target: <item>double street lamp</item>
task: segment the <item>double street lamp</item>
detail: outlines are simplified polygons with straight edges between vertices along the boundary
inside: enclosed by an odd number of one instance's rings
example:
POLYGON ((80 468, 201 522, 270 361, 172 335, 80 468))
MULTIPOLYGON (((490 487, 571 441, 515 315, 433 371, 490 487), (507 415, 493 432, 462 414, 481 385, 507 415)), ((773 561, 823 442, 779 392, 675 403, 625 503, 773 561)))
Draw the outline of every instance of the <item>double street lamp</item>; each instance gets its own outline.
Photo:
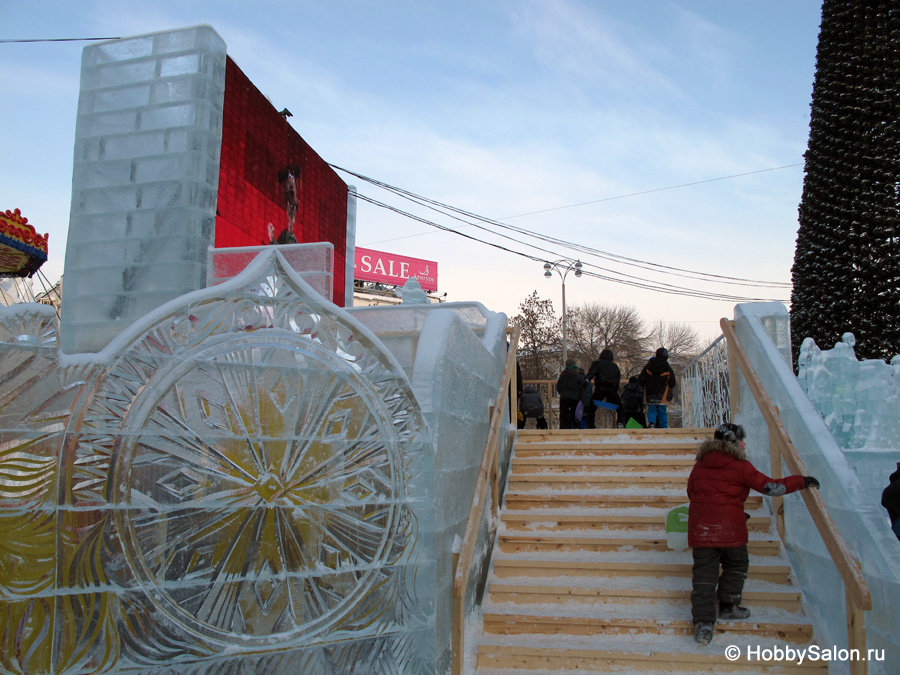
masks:
POLYGON ((579 260, 573 261, 569 259, 561 259, 553 262, 546 262, 544 265, 544 276, 551 279, 553 270, 560 275, 562 283, 562 331, 563 335, 562 346, 562 355, 563 369, 565 368, 567 359, 567 315, 565 293, 565 285, 566 277, 570 271, 574 271, 575 278, 582 276, 582 264, 579 260))

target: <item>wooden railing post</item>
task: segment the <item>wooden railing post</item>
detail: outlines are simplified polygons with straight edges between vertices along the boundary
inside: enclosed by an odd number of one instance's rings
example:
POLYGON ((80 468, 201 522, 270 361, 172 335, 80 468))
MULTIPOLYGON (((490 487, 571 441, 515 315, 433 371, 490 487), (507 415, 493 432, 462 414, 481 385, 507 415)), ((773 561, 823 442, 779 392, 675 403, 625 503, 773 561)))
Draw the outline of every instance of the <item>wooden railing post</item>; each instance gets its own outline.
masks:
MULTIPOLYGON (((770 477, 778 479, 783 478, 782 459, 780 445, 780 438, 778 437, 777 430, 769 427, 770 477)), ((774 512, 777 530, 782 541, 785 541, 784 497, 772 497, 772 507, 774 512)), ((778 407, 774 407, 775 414, 779 415, 778 407)))
POLYGON ((868 671, 866 661, 867 655, 867 644, 865 630, 865 619, 864 612, 858 606, 848 587, 845 591, 847 618, 848 640, 848 648, 853 655, 853 650, 858 650, 859 658, 850 661, 850 675, 867 675, 868 671))
MULTIPOLYGON (((729 394, 731 413, 731 420, 734 420, 740 408, 739 366, 737 358, 733 352, 732 340, 726 340, 726 351, 728 364, 729 384, 729 394)), ((728 324, 733 328, 733 321, 728 324)))

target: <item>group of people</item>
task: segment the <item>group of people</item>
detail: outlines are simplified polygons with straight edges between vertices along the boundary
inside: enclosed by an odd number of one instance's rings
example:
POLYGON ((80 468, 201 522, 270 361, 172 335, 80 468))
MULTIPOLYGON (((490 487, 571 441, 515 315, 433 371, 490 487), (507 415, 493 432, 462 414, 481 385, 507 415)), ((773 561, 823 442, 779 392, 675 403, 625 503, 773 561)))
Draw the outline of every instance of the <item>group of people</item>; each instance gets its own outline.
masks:
POLYGON ((619 394, 622 379, 620 368, 614 361, 614 353, 609 349, 604 349, 597 360, 593 361, 586 374, 574 359, 568 359, 557 381, 557 390, 560 400, 560 429, 574 429, 582 426, 578 413, 580 408, 587 429, 596 428, 596 413, 598 409, 594 402, 606 403, 616 407, 616 421, 619 428, 634 426, 656 428, 668 428, 667 404, 671 401, 676 381, 675 374, 668 362, 668 351, 661 346, 649 360, 638 376, 631 376, 619 394))

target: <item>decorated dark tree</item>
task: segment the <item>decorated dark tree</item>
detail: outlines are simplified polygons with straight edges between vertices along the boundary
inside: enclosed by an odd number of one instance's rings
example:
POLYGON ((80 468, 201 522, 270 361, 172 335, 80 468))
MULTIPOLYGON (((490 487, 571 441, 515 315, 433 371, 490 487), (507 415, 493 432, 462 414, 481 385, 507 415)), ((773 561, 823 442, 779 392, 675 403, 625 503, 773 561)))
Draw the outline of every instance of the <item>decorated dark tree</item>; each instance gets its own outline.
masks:
POLYGON ((809 141, 805 159, 805 174, 794 263, 791 318, 795 357, 804 338, 812 336, 821 348, 830 348, 847 331, 855 333, 858 357, 887 359, 900 352, 900 4, 895 0, 824 0, 812 97, 809 141))

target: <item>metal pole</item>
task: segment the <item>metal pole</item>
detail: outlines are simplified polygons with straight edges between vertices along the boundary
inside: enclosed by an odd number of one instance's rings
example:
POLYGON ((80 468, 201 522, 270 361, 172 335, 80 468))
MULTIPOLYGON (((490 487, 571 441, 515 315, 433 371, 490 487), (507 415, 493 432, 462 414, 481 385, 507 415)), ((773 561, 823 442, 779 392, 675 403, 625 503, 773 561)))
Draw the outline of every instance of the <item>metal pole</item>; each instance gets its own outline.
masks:
POLYGON ((562 279, 562 304, 563 340, 562 351, 563 369, 565 369, 567 361, 567 315, 565 293, 565 277, 563 274, 562 279))

